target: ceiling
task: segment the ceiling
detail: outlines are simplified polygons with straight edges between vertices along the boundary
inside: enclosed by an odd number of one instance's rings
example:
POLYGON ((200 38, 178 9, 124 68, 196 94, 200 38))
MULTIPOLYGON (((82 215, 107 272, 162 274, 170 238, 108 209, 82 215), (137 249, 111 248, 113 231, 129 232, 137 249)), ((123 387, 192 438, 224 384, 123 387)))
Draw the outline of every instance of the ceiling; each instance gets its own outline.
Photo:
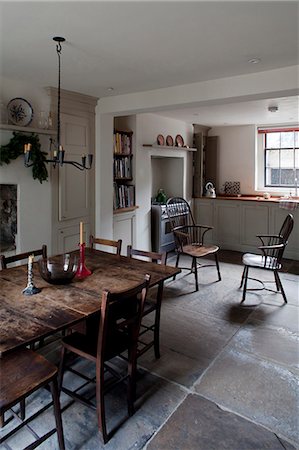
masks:
MULTIPOLYGON (((1 76, 11 79, 21 79, 42 86, 57 85, 57 57, 52 36, 63 36, 67 39, 62 48, 62 88, 100 97, 137 92, 274 69, 298 64, 298 3, 285 1, 243 2, 225 2, 179 1, 151 2, 103 1, 83 2, 61 1, 19 2, 12 1, 0 3, 1 24, 0 65, 1 76), (252 58, 260 58, 259 64, 248 63, 252 58)), ((208 123, 214 125, 250 123, 259 111, 263 123, 274 118, 267 110, 269 104, 278 104, 279 108, 274 120, 278 123, 298 120, 298 97, 251 102, 244 104, 214 106, 160 113, 192 123, 208 123)))

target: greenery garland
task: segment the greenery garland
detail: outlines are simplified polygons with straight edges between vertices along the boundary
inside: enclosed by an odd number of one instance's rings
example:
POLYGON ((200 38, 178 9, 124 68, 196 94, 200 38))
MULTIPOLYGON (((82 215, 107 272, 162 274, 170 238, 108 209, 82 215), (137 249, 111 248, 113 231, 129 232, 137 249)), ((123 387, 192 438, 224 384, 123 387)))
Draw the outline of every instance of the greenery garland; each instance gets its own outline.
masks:
POLYGON ((0 147, 0 167, 4 163, 9 164, 13 160, 24 154, 24 145, 30 143, 31 145, 30 159, 32 164, 32 171, 33 179, 38 179, 41 183, 48 180, 48 173, 45 162, 47 153, 41 150, 41 146, 38 135, 34 133, 30 135, 17 132, 13 132, 13 136, 7 144, 0 147))

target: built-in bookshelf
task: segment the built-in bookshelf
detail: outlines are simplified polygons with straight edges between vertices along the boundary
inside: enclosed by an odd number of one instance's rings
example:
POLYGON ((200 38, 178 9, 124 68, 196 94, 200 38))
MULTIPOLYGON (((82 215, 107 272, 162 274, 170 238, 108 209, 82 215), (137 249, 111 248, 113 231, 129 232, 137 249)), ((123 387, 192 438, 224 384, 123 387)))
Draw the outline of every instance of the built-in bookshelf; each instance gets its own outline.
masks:
POLYGON ((132 132, 124 131, 115 131, 114 136, 113 149, 113 170, 114 190, 113 209, 117 210, 135 207, 135 187, 133 183, 133 178, 132 161, 133 157, 132 150, 132 132))

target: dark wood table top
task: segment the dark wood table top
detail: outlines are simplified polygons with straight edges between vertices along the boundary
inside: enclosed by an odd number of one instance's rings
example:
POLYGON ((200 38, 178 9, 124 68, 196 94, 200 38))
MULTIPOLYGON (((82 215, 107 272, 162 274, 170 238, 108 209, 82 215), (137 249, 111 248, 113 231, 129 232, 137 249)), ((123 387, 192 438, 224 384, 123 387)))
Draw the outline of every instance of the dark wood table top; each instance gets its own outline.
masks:
POLYGON ((119 292, 136 286, 142 282, 146 273, 151 275, 150 286, 154 286, 180 272, 177 268, 160 265, 126 257, 114 255, 96 250, 86 249, 86 265, 93 273, 83 280, 74 279, 72 283, 67 285, 52 285, 43 280, 39 273, 37 263, 33 263, 34 284, 41 289, 40 293, 30 296, 23 295, 22 291, 27 285, 27 265, 10 268, 0 271, 0 357, 8 352, 31 343, 56 332, 67 328, 90 316, 100 310, 101 293, 103 289, 108 289, 113 292, 119 292))

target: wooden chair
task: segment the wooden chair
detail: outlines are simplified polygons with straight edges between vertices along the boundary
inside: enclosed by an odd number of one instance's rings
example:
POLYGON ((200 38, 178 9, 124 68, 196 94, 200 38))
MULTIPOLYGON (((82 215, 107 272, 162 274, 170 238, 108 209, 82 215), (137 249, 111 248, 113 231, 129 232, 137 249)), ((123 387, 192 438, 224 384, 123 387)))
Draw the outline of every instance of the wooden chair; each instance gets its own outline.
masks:
POLYGON ((43 245, 41 249, 34 250, 23 253, 10 256, 8 256, 0 255, 0 269, 4 269, 7 268, 7 264, 8 265, 15 262, 20 261, 27 259, 30 255, 38 256, 42 256, 43 258, 47 258, 47 246, 43 245))
MULTIPOLYGON (((28 349, 21 349, 1 358, 0 363, 0 372, 1 376, 0 389, 0 411, 1 417, 4 417, 4 413, 9 410, 18 403, 25 401, 25 398, 40 388, 49 384, 51 389, 55 416, 56 427, 38 439, 26 449, 31 449, 35 448, 47 439, 53 434, 57 432, 59 448, 61 450, 65 449, 58 392, 57 377, 57 368, 43 357, 28 349)), ((29 423, 47 408, 52 405, 52 402, 35 413, 25 421, 20 420, 19 416, 11 410, 12 413, 16 418, 21 423, 0 438, 0 445, 4 442, 16 432, 25 426, 30 431, 29 423)), ((37 435, 31 432, 35 437, 37 435)))
POLYGON ((116 241, 117 240, 112 240, 100 238, 95 238, 95 237, 91 235, 90 238, 90 247, 93 248, 94 248, 95 244, 101 245, 104 246, 111 247, 116 249, 116 254, 119 255, 120 255, 121 252, 122 240, 120 239, 116 241))
MULTIPOLYGON (((102 435, 105 444, 113 434, 107 431, 104 394, 116 384, 109 381, 106 387, 105 375, 106 371, 115 378, 117 384, 121 381, 127 381, 127 398, 128 412, 130 416, 134 413, 134 403, 136 387, 137 352, 137 342, 143 310, 149 283, 150 276, 146 275, 143 283, 129 290, 119 293, 112 293, 107 290, 103 291, 101 302, 101 312, 98 329, 89 329, 86 335, 79 333, 74 333, 62 339, 62 349, 59 373, 59 385, 66 394, 97 411, 98 427, 102 435), (71 352, 96 364, 96 405, 76 392, 70 390, 62 386, 64 372, 66 365, 66 352, 71 352), (127 372, 123 375, 117 372, 115 366, 111 367, 111 360, 125 351, 128 352, 127 372)), ((85 374, 81 377, 86 381, 87 378, 85 374)), ((68 369, 80 375, 70 367, 68 369)))
MULTIPOLYGON (((15 262, 20 261, 27 259, 31 255, 37 256, 41 256, 44 258, 48 257, 47 256, 47 246, 43 245, 41 249, 34 250, 6 257, 7 256, 1 255, 0 256, 0 270, 6 269, 8 265, 9 265, 15 262)), ((22 399, 20 405, 20 412, 21 410, 20 416, 24 421, 25 417, 25 403, 24 399, 22 399)), ((4 415, 0 414, 0 424, 5 422, 4 421, 4 415)), ((36 344, 32 343, 30 347, 33 351, 34 349, 36 344)), ((44 341, 40 340, 38 344, 39 344, 41 347, 44 341)))
MULTIPOLYGON (((156 359, 160 358, 160 325, 161 305, 163 294, 163 288, 164 284, 162 281, 158 286, 157 294, 155 299, 150 298, 147 296, 143 313, 143 317, 154 313, 154 320, 150 324, 146 324, 143 320, 141 323, 140 333, 139 333, 137 357, 139 357, 154 346, 154 351, 156 359), (153 339, 146 342, 143 341, 139 338, 148 333, 152 333, 153 339)), ((127 248, 127 256, 135 258, 135 257, 148 260, 152 262, 166 265, 166 253, 159 253, 133 249, 130 244, 127 248)))
POLYGON ((282 266, 282 259, 284 251, 288 243, 288 239, 292 231, 294 224, 294 220, 292 214, 288 214, 283 223, 278 235, 272 235, 268 234, 256 236, 260 239, 262 245, 257 248, 262 251, 260 255, 252 254, 248 253, 244 254, 242 259, 244 266, 240 287, 241 289, 243 285, 242 304, 245 300, 246 296, 246 291, 253 290, 266 290, 281 293, 286 304, 287 302, 286 296, 278 273, 282 266), (265 282, 248 276, 249 268, 271 270, 274 274, 274 278, 276 286, 276 291, 265 287, 265 282), (247 288, 247 283, 248 279, 254 280, 262 284, 262 288, 247 288))
POLYGON ((179 259, 182 254, 192 258, 191 272, 193 272, 195 276, 196 291, 198 291, 198 267, 207 267, 209 264, 202 265, 197 263, 197 259, 210 255, 214 255, 219 281, 221 280, 218 258, 218 253, 219 247, 214 245, 204 245, 204 239, 205 235, 208 231, 213 229, 213 227, 200 225, 196 224, 193 217, 189 204, 183 198, 177 197, 169 198, 166 204, 166 210, 170 222, 170 226, 174 234, 177 255, 176 262, 176 268, 179 264, 179 259))

